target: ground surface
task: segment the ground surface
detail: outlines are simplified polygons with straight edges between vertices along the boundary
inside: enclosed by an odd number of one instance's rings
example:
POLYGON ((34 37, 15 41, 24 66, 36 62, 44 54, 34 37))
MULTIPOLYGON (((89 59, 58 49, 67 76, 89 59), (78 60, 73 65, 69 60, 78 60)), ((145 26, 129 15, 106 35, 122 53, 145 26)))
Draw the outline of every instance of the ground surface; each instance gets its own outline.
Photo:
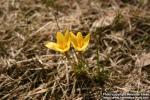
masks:
MULTIPOLYGON (((149 13, 150 5, 149 0, 76 0, 6 0, 0 0, 0 100, 7 100, 58 100, 62 99, 71 100, 91 100, 101 99, 101 92, 116 92, 120 93, 135 92, 150 92, 150 11, 149 13), (55 32, 60 31, 64 32, 67 29, 76 32, 80 31, 86 34, 89 32, 91 33, 91 40, 88 49, 82 54, 86 63, 89 65, 86 68, 80 69, 83 65, 77 65, 79 72, 75 73, 70 63, 73 63, 57 52, 48 49, 43 45, 47 41, 55 41, 55 32)), ((73 53, 70 53, 70 57, 72 57, 73 53)))

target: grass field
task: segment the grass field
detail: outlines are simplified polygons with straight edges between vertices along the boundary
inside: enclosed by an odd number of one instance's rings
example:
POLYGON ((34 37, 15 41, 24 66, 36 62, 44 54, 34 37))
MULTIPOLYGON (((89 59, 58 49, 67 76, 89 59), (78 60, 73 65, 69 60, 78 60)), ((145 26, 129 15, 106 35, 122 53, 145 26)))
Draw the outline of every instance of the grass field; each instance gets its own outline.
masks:
POLYGON ((150 93, 150 9, 150 0, 0 0, 0 99, 3 100, 100 100, 102 97, 102 93, 110 92, 121 93, 127 93, 131 92, 136 93, 150 93), (85 52, 75 52, 72 46, 70 51, 65 55, 47 48, 43 45, 48 41, 56 41, 55 34, 59 31, 64 33, 67 29, 75 33, 82 32, 84 36, 89 33, 91 34, 90 42, 85 52))

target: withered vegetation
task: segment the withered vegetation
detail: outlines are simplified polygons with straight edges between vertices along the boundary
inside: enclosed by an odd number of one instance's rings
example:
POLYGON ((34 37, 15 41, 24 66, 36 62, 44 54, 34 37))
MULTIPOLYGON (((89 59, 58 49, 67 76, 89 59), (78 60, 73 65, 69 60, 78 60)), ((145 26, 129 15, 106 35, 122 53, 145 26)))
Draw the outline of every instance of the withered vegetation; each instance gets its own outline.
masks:
MULTIPOLYGON (((58 100, 62 99, 67 100, 97 100, 101 98, 102 92, 117 92, 121 93, 132 92, 150 92, 150 19, 150 4, 149 0, 82 0, 12 0, 0 0, 0 100, 58 100), (77 73, 73 73, 72 67, 67 59, 61 54, 48 49, 43 45, 47 41, 54 41, 56 31, 65 31, 66 28, 74 32, 80 31, 86 34, 89 32, 91 33, 91 38, 89 47, 83 55, 85 60, 88 64, 88 67, 82 69, 82 64, 77 65, 77 73)), ((70 52, 71 58, 73 56, 70 52)))

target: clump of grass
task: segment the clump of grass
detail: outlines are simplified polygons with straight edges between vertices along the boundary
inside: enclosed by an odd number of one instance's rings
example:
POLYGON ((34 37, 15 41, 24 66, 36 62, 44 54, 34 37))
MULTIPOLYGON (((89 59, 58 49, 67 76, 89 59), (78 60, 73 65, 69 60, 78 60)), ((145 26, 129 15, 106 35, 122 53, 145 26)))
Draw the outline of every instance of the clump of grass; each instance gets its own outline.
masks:
POLYGON ((43 3, 47 5, 45 6, 49 6, 54 7, 55 5, 55 0, 42 0, 43 3))
POLYGON ((110 73, 109 71, 105 70, 101 71, 96 71, 96 72, 93 78, 95 82, 101 84, 99 85, 103 87, 108 80, 110 73))
POLYGON ((85 64, 82 62, 80 62, 80 63, 76 65, 74 71, 75 69, 75 74, 77 77, 86 76, 87 74, 86 70, 85 69, 85 64))
POLYGON ((118 31, 120 31, 124 29, 128 26, 128 24, 125 19, 123 15, 122 14, 121 15, 119 11, 118 13, 114 19, 112 25, 111 24, 111 29, 117 32, 118 31))

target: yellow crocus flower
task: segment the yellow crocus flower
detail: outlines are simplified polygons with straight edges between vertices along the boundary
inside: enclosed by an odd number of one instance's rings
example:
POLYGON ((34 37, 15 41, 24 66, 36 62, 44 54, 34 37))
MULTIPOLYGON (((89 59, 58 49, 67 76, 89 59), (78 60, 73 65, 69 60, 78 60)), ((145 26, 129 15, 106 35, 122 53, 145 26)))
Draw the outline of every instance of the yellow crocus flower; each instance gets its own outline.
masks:
POLYGON ((80 32, 77 33, 77 36, 75 35, 71 32, 70 31, 71 36, 70 34, 71 38, 71 42, 74 48, 78 51, 85 51, 85 50, 89 43, 90 37, 90 33, 88 34, 83 38, 82 33, 80 32))
POLYGON ((56 34, 56 38, 57 42, 56 43, 52 42, 49 42, 45 44, 46 47, 53 50, 58 51, 62 53, 63 53, 69 50, 70 48, 70 35, 68 30, 67 30, 64 35, 60 32, 57 32, 56 34))

